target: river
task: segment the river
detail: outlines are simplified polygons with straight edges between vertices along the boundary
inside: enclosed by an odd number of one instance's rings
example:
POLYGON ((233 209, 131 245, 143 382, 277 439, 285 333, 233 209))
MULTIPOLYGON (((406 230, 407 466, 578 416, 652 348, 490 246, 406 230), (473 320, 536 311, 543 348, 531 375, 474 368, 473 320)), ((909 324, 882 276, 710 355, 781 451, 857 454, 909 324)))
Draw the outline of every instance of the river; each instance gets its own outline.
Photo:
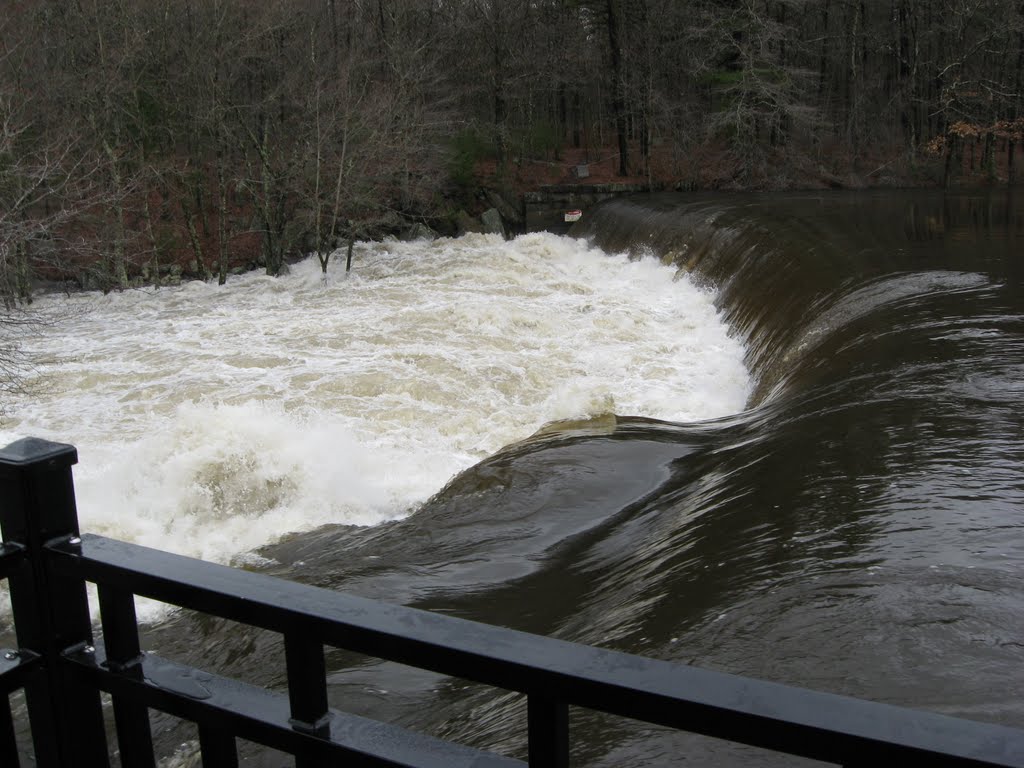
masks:
MULTIPOLYGON (((80 518, 86 530, 360 594, 629 652, 964 717, 1024 727, 1024 303, 1024 202, 1007 194, 876 193, 671 196, 611 201, 588 213, 566 238, 538 232, 507 243, 492 237, 359 245, 353 273, 321 280, 316 260, 300 262, 282 279, 247 274, 227 284, 39 299, 48 323, 25 347, 38 362, 32 396, 11 404, 0 443, 28 434, 77 444, 80 518)), ((525 709, 519 697, 334 651, 328 657, 333 705, 513 755, 523 754, 525 709)), ((787 758, 580 711, 572 714, 574 765, 657 765, 688 758, 701 764, 789 765, 787 758)), ((162 654, 265 685, 283 685, 283 662, 277 637, 145 604, 146 642, 162 654)), ((157 741, 183 763, 194 750, 194 730, 160 716, 157 741)), ((251 749, 246 764, 279 765, 276 757, 251 749)))

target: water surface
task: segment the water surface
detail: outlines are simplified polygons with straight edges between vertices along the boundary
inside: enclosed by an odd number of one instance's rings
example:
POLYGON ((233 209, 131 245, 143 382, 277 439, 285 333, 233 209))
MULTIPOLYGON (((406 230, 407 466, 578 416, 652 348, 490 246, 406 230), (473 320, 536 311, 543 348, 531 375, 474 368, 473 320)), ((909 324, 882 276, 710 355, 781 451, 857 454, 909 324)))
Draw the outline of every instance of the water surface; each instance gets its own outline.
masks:
MULTIPOLYGON (((220 559, 243 558, 253 567, 314 584, 624 651, 974 719, 1024 727, 1024 423, 1024 296, 1021 257, 1024 205, 1012 196, 888 193, 654 197, 611 202, 588 214, 569 240, 534 234, 507 245, 488 239, 364 247, 355 277, 321 286, 311 263, 280 281, 248 276, 225 292, 210 286, 90 299, 81 337, 47 341, 57 395, 25 406, 13 429, 80 443, 83 527, 150 543, 164 531, 168 547, 220 559), (139 340, 131 355, 114 354, 126 342, 118 324, 139 340)), ((525 707, 520 697, 340 652, 329 655, 331 702, 339 707, 520 757, 525 745, 525 707)), ((715 765, 790 765, 791 759, 574 710, 574 765, 659 765, 686 760, 715 765)), ((161 653, 269 686, 283 686, 281 643, 272 636, 189 615, 173 615, 151 629, 146 642, 161 653)), ((161 718, 163 749, 189 754, 194 733, 161 718)), ((278 765, 277 758, 252 750, 251 765, 278 765)))

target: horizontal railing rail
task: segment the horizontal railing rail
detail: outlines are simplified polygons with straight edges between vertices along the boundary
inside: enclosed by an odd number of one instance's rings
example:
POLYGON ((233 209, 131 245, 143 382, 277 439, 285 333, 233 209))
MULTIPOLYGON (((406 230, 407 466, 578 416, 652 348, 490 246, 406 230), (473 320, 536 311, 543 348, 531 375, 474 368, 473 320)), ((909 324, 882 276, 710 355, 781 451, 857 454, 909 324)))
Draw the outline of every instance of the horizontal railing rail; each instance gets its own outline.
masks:
MULTIPOLYGON (((0 507, 5 542, 15 545, 0 552, 0 573, 10 573, 19 649, 0 664, 0 686, 5 692, 25 686, 38 764, 45 766, 79 765, 83 748, 105 762, 107 749, 97 690, 111 693, 120 760, 125 766, 154 765, 148 710, 152 708, 197 723, 205 766, 237 765, 236 736, 296 755, 298 766, 335 764, 341 756, 356 765, 450 766, 513 766, 517 761, 329 708, 324 645, 351 651, 527 695, 528 760, 531 767, 569 765, 569 706, 581 707, 689 732, 844 765, 913 761, 919 764, 962 766, 1024 766, 1024 731, 823 693, 601 649, 371 600, 189 558, 78 531, 70 469, 76 458, 72 447, 33 441, 0 450, 0 490, 12 490, 0 507), (141 651, 134 608, 136 594, 282 634, 288 692, 268 691, 141 651), (93 643, 84 583, 97 584, 104 644, 93 643), (58 717, 70 700, 90 714, 72 732, 58 717), (57 633, 48 646, 38 634, 39 628, 57 633), (40 743, 38 731, 56 739, 56 748, 40 743), (69 737, 79 739, 75 748, 62 746, 69 737), (61 618, 66 608, 75 619, 61 618)), ((15 749, 9 706, 0 708, 0 757, 15 749)))

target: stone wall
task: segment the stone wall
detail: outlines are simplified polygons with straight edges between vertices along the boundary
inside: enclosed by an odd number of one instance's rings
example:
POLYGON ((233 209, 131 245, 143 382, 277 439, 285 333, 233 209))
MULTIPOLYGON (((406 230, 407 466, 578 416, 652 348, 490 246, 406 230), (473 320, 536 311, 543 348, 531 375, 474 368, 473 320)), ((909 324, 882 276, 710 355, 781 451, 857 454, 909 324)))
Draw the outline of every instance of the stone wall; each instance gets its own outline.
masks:
POLYGON ((605 183, 607 184, 575 184, 542 186, 538 190, 526 193, 523 198, 523 208, 526 232, 543 230, 563 234, 569 230, 571 223, 565 222, 565 212, 580 209, 586 218, 588 208, 601 201, 615 196, 635 194, 650 191, 646 184, 633 184, 605 183))

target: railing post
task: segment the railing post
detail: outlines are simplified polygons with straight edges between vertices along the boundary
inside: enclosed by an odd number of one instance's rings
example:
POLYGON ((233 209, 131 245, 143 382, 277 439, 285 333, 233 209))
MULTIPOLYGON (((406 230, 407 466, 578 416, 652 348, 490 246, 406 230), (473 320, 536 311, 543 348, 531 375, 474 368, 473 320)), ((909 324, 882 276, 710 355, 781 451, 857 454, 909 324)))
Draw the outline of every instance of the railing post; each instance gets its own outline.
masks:
POLYGON ((9 698, 6 692, 0 690, 0 765, 9 766, 19 766, 20 764, 9 698))
POLYGON ((538 694, 530 693, 527 700, 528 718, 528 759, 530 768, 567 768, 569 761, 569 741, 568 704, 538 694))
POLYGON ((236 741, 233 734, 198 723, 201 756, 203 766, 214 766, 218 768, 238 768, 238 761, 236 741))
MULTIPOLYGON (((140 648, 135 607, 133 594, 119 587, 107 584, 100 585, 98 590, 107 668, 114 672, 142 680, 141 664, 143 657, 140 648)), ((148 710, 146 706, 114 696, 112 701, 121 763, 124 768, 154 768, 155 761, 148 710)))
POLYGON ((46 674, 39 676, 40 683, 27 686, 26 693, 37 764, 42 768, 61 768, 80 765, 99 766, 110 765, 99 692, 77 684, 61 656, 67 650, 92 646, 91 622, 84 580, 58 567, 47 557, 46 544, 57 540, 74 541, 79 534, 71 467, 78 461, 75 447, 28 437, 0 449, 0 526, 5 541, 18 543, 25 548, 27 557, 9 577, 11 603, 19 647, 40 654, 46 674))
MULTIPOLYGON (((290 633, 285 635, 285 654, 292 727, 296 730, 329 739, 330 729, 330 719, 327 692, 325 656, 322 643, 290 633)), ((323 761, 306 756, 296 755, 296 768, 317 768, 324 765, 323 761)))

